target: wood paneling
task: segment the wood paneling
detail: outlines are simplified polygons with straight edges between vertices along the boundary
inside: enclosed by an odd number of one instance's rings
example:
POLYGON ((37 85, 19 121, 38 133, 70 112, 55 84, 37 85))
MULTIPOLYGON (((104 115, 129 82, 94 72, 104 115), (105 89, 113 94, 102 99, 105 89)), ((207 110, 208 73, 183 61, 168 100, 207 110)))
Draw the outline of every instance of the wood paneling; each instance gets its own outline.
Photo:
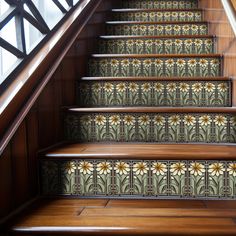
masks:
MULTIPOLYGON (((217 53, 221 53, 224 54, 224 76, 228 76, 236 79, 236 37, 231 26, 225 11, 222 4, 220 0, 200 0, 200 7, 205 10, 205 20, 210 20, 210 31, 209 33, 217 36, 217 53)), ((234 79, 233 82, 233 105, 236 106, 236 84, 234 79)), ((235 5, 236 1, 233 1, 235 5)))
MULTIPOLYGON (((10 213, 14 211, 25 203, 39 194, 38 178, 37 155, 38 150, 54 145, 63 140, 63 123, 62 119, 63 115, 62 107, 75 104, 76 89, 75 88, 76 83, 75 81, 86 75, 87 65, 87 61, 90 55, 91 50, 94 50, 94 43, 98 36, 104 33, 104 23, 107 19, 107 12, 111 7, 111 1, 106 0, 96 11, 79 35, 78 39, 72 47, 61 63, 45 88, 38 98, 18 129, 0 158, 0 221, 10 213), (73 57, 69 56, 73 53, 73 57)), ((87 19, 85 14, 83 19, 87 19)), ((83 22, 79 22, 81 25, 83 22)))

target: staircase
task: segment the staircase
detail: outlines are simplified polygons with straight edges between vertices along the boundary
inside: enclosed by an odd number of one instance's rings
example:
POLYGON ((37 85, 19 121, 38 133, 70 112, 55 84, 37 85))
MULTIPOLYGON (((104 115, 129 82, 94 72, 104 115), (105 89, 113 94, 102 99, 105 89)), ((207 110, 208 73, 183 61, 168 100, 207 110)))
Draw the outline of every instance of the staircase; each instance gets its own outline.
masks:
MULTIPOLYGON (((199 200, 199 203, 208 200, 232 200, 236 198, 236 147, 232 144, 236 143, 236 111, 232 106, 230 78, 223 76, 223 55, 217 54, 216 49, 217 38, 208 34, 208 22, 203 21, 203 11, 198 8, 197 0, 148 0, 122 0, 119 9, 113 9, 111 21, 106 22, 107 34, 99 38, 97 51, 90 58, 87 76, 77 81, 77 105, 65 109, 64 125, 66 144, 40 153, 40 176, 41 192, 43 196, 61 197, 124 199, 143 199, 143 201, 164 199, 170 202, 177 199, 186 200, 199 200)), ((103 213, 94 212, 95 216, 103 213)), ((197 214, 199 218, 205 214, 197 214)), ((216 211, 219 216, 223 213, 216 211)), ((205 216, 213 214, 208 212, 205 216)), ((109 216, 114 215, 110 211, 109 216)), ((235 228, 231 232, 235 233, 235 228)))

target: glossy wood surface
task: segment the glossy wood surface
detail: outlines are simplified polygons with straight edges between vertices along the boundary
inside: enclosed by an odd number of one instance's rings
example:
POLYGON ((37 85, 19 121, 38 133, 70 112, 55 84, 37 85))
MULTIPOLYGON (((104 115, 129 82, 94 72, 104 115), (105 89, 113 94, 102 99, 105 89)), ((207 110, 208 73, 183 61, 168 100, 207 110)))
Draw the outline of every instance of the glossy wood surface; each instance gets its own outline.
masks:
POLYGON ((114 77, 116 78, 110 77, 82 77, 81 80, 84 81, 180 81, 178 80, 187 81, 197 81, 201 80, 206 81, 230 81, 232 80, 228 77, 180 77, 147 77, 114 77))
POLYGON ((18 219, 12 228, 13 235, 18 235, 33 234, 38 232, 42 235, 55 234, 64 235, 136 235, 205 235, 217 236, 219 235, 236 235, 236 224, 235 220, 236 210, 236 206, 235 202, 222 201, 217 202, 221 204, 211 204, 207 201, 163 200, 152 200, 148 201, 138 200, 108 200, 58 199, 56 200, 44 200, 23 216, 18 219), (226 205, 222 209, 221 205, 226 205))
POLYGON ((234 160, 236 157, 236 145, 220 145, 198 144, 172 144, 166 145, 160 144, 138 143, 125 143, 121 144, 115 143, 96 144, 88 143, 80 144, 64 144, 49 151, 44 151, 40 154, 42 158, 59 159, 64 159, 83 158, 87 159, 91 158, 102 159, 145 159, 168 160, 185 160, 189 159, 196 160, 234 160))
POLYGON ((141 113, 181 113, 209 113, 236 113, 236 107, 193 107, 195 108, 189 107, 105 107, 99 108, 101 107, 90 108, 86 108, 72 107, 68 109, 70 110, 68 111, 75 112, 103 112, 112 112, 117 113, 121 112, 126 113, 132 112, 141 113))
MULTIPOLYGON (((20 115, 26 117, 19 120, 13 109, 8 108, 10 113, 1 117, 1 130, 5 128, 6 124, 10 123, 12 115, 15 114, 14 118, 16 118, 14 125, 20 125, 12 130, 10 134, 15 133, 8 144, 0 157, 0 224, 5 221, 10 213, 16 212, 18 208, 35 197, 39 194, 38 179, 38 150, 58 143, 63 140, 63 120, 61 107, 75 104, 76 84, 75 82, 78 78, 86 75, 86 68, 87 60, 95 47, 94 43, 97 39, 98 35, 104 34, 104 23, 107 18, 107 12, 112 6, 110 1, 106 0, 94 9, 95 12, 90 16, 92 9, 86 9, 89 11, 83 14, 83 18, 89 21, 83 26, 84 21, 82 20, 75 26, 76 30, 72 34, 76 41, 69 49, 68 53, 65 53, 65 45, 58 48, 58 53, 65 54, 56 71, 46 71, 46 66, 41 72, 45 74, 48 72, 48 82, 42 85, 44 89, 37 89, 34 100, 28 100, 25 104, 28 102, 32 105, 31 110, 23 109, 20 115), (71 60, 70 55, 76 56, 76 60, 71 60), (6 122, 2 122, 5 117, 6 122)), ((15 102, 14 106, 19 108, 24 101, 19 97, 15 102)), ((39 72, 34 75, 40 85, 39 80, 43 77, 39 72)), ((53 67, 53 62, 48 61, 48 66, 53 67)), ((100 1, 94 1, 94 8, 100 1)), ((29 93, 33 94, 32 88, 29 93)), ((23 95, 27 96, 27 92, 23 95)))

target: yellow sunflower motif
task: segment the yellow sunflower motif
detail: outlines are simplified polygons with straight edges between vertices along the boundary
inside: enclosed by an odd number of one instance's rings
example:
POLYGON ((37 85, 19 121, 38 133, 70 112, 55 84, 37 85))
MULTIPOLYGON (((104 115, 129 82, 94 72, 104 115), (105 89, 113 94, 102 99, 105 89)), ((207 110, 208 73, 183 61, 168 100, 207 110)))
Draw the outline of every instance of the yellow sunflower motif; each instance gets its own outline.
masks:
POLYGON ((162 116, 158 115, 154 117, 154 124, 159 125, 163 125, 165 121, 165 118, 162 116))
POLYGON ((126 88, 126 84, 124 83, 120 83, 116 85, 116 87, 117 91, 121 93, 125 92, 126 88))
POLYGON ((95 118, 95 123, 98 125, 104 125, 106 121, 106 117, 102 115, 97 115, 95 118))
POLYGON ((179 87, 181 92, 185 92, 185 93, 189 91, 190 86, 186 83, 180 83, 179 87))
POLYGON ((105 161, 106 162, 102 162, 97 165, 97 169, 95 170, 97 170, 99 174, 106 175, 110 173, 111 171, 111 167, 110 163, 105 161))
POLYGON ((206 115, 202 116, 199 118, 200 125, 205 126, 207 126, 211 124, 212 120, 210 116, 206 115))
POLYGON ((155 91, 160 92, 162 92, 164 88, 164 85, 160 83, 155 83, 154 86, 155 91))
POLYGON ((109 118, 109 122, 111 125, 115 125, 116 126, 120 124, 120 116, 116 115, 114 115, 109 118))
POLYGON ((150 117, 148 115, 144 115, 140 117, 139 118, 138 120, 140 125, 145 125, 145 126, 149 124, 150 122, 150 117))
POLYGON ((134 164, 133 169, 133 171, 134 171, 136 175, 139 175, 144 176, 142 175, 147 174, 148 170, 147 163, 143 162, 141 162, 134 164))
POLYGON ((94 165, 90 163, 85 161, 81 161, 83 162, 80 162, 78 168, 80 172, 81 173, 85 175, 87 174, 91 174, 94 169, 93 166, 94 165))
POLYGON ((227 169, 227 170, 229 174, 230 175, 234 177, 236 177, 236 163, 230 163, 227 169))
POLYGON ((222 83, 218 85, 218 88, 220 92, 226 92, 228 89, 228 87, 226 83, 222 83))
POLYGON ((130 115, 126 115, 124 118, 124 123, 129 126, 134 125, 135 119, 134 117, 130 115))
POLYGON ((210 165, 208 171, 209 172, 211 176, 215 176, 219 177, 219 176, 224 174, 225 169, 223 164, 221 163, 214 163, 210 165))
POLYGON ((188 126, 193 126, 196 122, 196 118, 190 115, 186 115, 184 118, 184 124, 188 126))
POLYGON ((109 92, 108 93, 112 92, 114 87, 113 84, 109 83, 105 83, 104 86, 104 88, 105 92, 109 92))
POLYGON ((180 163, 175 163, 171 165, 171 167, 170 172, 174 174, 172 175, 176 175, 180 176, 185 174, 186 170, 186 168, 185 163, 182 163, 178 162, 180 163))
POLYGON ((197 93, 201 92, 202 90, 202 84, 200 83, 195 83, 195 85, 194 83, 192 87, 194 92, 197 93))
POLYGON ((176 126, 180 124, 181 120, 180 121, 180 116, 178 115, 174 115, 170 117, 169 118, 169 122, 171 126, 176 126))
POLYGON ((76 167, 75 163, 73 162, 70 162, 66 163, 66 164, 64 168, 64 171, 70 175, 74 173, 75 173, 76 167))
POLYGON ((122 175, 127 175, 130 171, 130 169, 129 164, 128 164, 124 162, 120 161, 121 162, 116 162, 115 168, 114 169, 117 174, 122 175))
POLYGON ((206 91, 209 92, 213 92, 215 89, 215 85, 212 83, 206 83, 205 86, 206 91))
POLYGON ((166 164, 159 162, 154 162, 151 168, 152 172, 157 175, 161 175, 164 176, 167 172, 167 168, 166 164))
POLYGON ((217 115, 214 120, 215 124, 219 126, 224 126, 227 122, 227 121, 226 117, 221 115, 217 115))
POLYGON ((202 176, 205 172, 205 166, 203 164, 196 162, 190 164, 190 169, 189 167, 190 174, 194 175, 195 176, 202 176))
POLYGON ((150 83, 144 83, 141 87, 143 91, 143 92, 147 92, 151 90, 151 88, 150 83))
POLYGON ((132 92, 137 92, 138 88, 138 85, 135 83, 133 82, 129 84, 129 90, 132 92))
POLYGON ((175 83, 168 83, 167 88, 168 92, 175 92, 176 91, 176 87, 177 87, 175 83))

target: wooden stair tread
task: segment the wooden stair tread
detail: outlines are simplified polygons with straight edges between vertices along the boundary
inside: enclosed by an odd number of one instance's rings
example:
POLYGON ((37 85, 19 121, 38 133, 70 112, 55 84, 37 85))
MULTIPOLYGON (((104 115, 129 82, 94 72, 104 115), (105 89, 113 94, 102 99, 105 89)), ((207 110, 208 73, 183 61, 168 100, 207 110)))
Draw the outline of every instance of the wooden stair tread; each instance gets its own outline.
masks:
POLYGON ((92 158, 101 159, 143 159, 176 160, 184 160, 188 159, 203 160, 232 160, 236 158, 236 145, 225 145, 195 144, 171 144, 131 143, 77 143, 75 144, 63 144, 57 147, 47 150, 42 151, 40 157, 48 159, 58 159, 56 158, 64 159, 83 158, 87 159, 92 158))
POLYGON ((204 10, 200 8, 190 9, 192 8, 178 9, 160 9, 156 8, 155 10, 155 8, 151 9, 141 8, 115 8, 110 11, 115 12, 137 12, 141 11, 154 12, 166 12, 164 11, 171 12, 179 12, 194 11, 192 12, 198 11, 202 11, 204 10))
POLYGON ((163 36, 153 35, 148 36, 142 35, 101 35, 103 36, 99 36, 99 38, 104 39, 124 39, 128 38, 128 39, 132 38, 136 39, 137 38, 146 38, 150 39, 154 38, 157 39, 161 39, 182 38, 215 38, 215 35, 161 35, 163 36))
POLYGON ((99 107, 87 108, 71 107, 70 106, 69 111, 74 112, 79 112, 83 113, 90 112, 104 112, 123 113, 235 113, 236 111, 236 107, 99 107))
POLYGON ((106 21, 106 24, 111 25, 128 24, 152 24, 161 25, 165 24, 163 25, 172 24, 170 25, 177 24, 208 24, 208 22, 206 21, 165 21, 161 22, 157 21, 159 22, 151 21, 106 21))
MULTIPOLYGON (((34 207, 33 207, 17 219, 10 231, 17 234, 32 233, 39 233, 48 234, 52 233, 59 234, 67 234, 83 233, 83 235, 177 235, 210 235, 214 236, 221 235, 235 235, 236 231, 236 224, 234 220, 236 212, 236 209, 230 209, 226 207, 224 209, 214 208, 208 208, 208 201, 161 200, 155 200, 145 201, 146 208, 142 208, 144 200, 106 200, 95 200, 97 202, 94 204, 93 200, 73 199, 50 199, 36 202, 34 207), (134 206, 129 209, 128 205, 134 206)), ((227 205, 227 201, 221 201, 222 203, 227 205)))
POLYGON ((219 57, 223 57, 223 54, 213 53, 211 54, 92 54, 91 56, 94 58, 210 58, 219 57))
POLYGON ((233 80, 229 77, 82 77, 81 80, 84 81, 230 81, 233 80))

